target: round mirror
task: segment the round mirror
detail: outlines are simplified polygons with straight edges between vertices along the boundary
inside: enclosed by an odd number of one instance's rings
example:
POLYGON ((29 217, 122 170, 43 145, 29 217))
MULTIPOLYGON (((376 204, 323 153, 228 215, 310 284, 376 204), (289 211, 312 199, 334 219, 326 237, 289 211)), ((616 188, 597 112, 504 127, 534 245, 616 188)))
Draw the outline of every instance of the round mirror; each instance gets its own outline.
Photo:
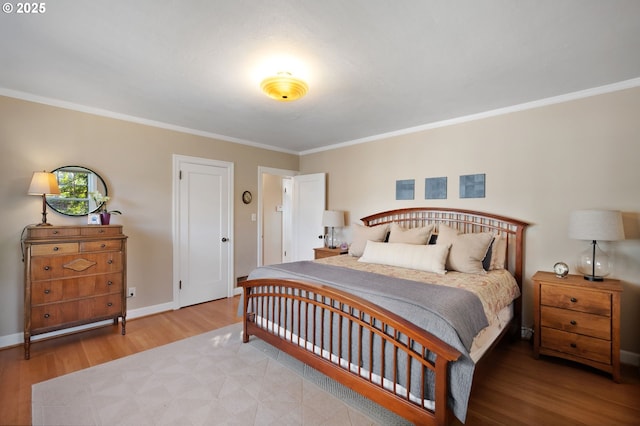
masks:
POLYGON ((50 195, 46 196, 46 201, 50 208, 62 214, 70 216, 82 216, 96 212, 98 207, 89 193, 99 191, 102 195, 107 196, 107 188, 105 182, 98 174, 87 168, 79 166, 63 166, 52 171, 57 177, 60 193, 59 195, 50 195))

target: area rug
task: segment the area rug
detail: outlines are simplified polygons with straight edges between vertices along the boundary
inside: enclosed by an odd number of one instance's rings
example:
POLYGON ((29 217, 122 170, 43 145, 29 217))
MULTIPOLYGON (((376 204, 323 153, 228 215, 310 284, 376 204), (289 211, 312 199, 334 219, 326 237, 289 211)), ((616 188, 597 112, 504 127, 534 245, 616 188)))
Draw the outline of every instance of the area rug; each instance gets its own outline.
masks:
POLYGON ((233 325, 33 385, 32 390, 32 421, 34 425, 317 425, 403 425, 408 423, 403 419, 345 387, 312 368, 300 362, 258 339, 252 338, 249 344, 241 344, 242 327, 239 323, 233 325))

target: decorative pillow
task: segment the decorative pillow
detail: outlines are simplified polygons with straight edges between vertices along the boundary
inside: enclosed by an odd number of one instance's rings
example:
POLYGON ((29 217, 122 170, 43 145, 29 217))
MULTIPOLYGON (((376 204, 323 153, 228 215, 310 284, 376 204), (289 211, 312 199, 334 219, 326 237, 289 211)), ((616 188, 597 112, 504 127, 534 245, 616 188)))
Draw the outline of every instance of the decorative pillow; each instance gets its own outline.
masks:
POLYGON ((395 266, 442 274, 446 274, 445 263, 449 249, 449 245, 422 245, 402 243, 387 243, 368 241, 363 254, 358 261, 362 262, 395 266))
POLYGON ((492 246, 490 259, 489 270, 500 270, 505 269, 506 258, 507 252, 507 238, 505 234, 499 234, 495 235, 492 246))
POLYGON ((358 224, 354 224, 353 229, 352 242, 349 249, 349 254, 358 257, 363 254, 367 241, 371 241, 380 242, 385 240, 388 232, 389 225, 387 224, 370 227, 363 226, 358 224))
POLYGON ((390 229, 390 233, 388 241, 390 243, 398 243, 417 244, 422 245, 427 244, 431 236, 434 226, 435 225, 430 225, 418 228, 404 228, 396 223, 392 223, 390 229))
POLYGON ((435 245, 451 245, 446 264, 446 269, 467 273, 483 274, 487 272, 483 268, 482 262, 493 239, 492 233, 476 233, 462 234, 457 230, 441 223, 438 232, 438 238, 435 245))

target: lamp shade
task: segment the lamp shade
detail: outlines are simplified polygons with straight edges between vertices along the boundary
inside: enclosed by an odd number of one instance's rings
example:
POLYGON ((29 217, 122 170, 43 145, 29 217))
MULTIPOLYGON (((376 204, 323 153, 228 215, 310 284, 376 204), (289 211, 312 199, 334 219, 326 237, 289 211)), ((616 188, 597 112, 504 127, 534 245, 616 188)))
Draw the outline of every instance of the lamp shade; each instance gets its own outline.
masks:
POLYGON ((621 212, 612 210, 578 210, 571 212, 569 220, 569 237, 573 239, 584 240, 589 240, 612 241, 624 239, 624 231, 621 212))
POLYGON ((323 213, 322 222, 322 226, 327 227, 344 227, 344 212, 340 211, 325 210, 323 213))
POLYGON ((60 194, 60 190, 58 184, 57 178, 55 174, 43 171, 44 172, 34 172, 32 178, 28 191, 28 195, 55 195, 60 194))

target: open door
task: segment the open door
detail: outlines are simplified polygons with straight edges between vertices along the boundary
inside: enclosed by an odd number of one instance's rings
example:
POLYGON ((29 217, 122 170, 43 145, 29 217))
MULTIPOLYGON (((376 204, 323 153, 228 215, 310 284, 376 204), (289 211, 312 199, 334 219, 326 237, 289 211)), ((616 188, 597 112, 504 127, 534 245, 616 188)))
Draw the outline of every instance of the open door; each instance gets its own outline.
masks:
POLYGON ((312 260, 314 256, 314 248, 321 247, 324 243, 323 237, 324 231, 322 224, 322 217, 326 204, 326 174, 321 172, 316 174, 300 175, 292 177, 293 188, 292 205, 292 227, 291 231, 292 251, 292 260, 296 261, 303 260, 312 260))

